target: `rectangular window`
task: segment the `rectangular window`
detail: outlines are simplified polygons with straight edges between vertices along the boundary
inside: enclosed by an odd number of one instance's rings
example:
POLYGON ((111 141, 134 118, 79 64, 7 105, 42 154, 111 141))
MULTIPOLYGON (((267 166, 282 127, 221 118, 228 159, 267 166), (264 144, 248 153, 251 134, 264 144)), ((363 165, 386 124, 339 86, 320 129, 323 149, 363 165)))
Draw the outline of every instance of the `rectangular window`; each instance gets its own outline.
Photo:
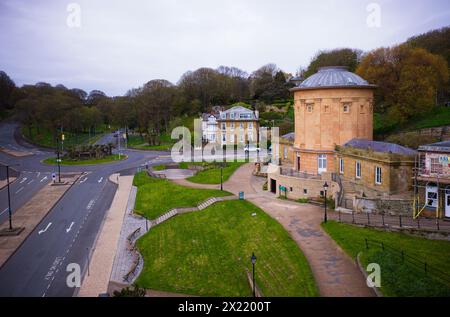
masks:
POLYGON ((233 131, 235 126, 233 121, 232 123, 231 121, 230 126, 231 131, 233 131))
POLYGON ((253 123, 251 122, 249 123, 248 124, 248 128, 249 130, 253 129, 253 123))
POLYGON ((360 105, 360 114, 364 114, 365 113, 365 109, 364 105, 360 105))
POLYGON ((240 125, 240 129, 243 130, 244 129, 244 125, 241 121, 240 125))
POLYGON ((382 168, 378 166, 376 167, 375 168, 375 184, 380 185, 381 185, 382 181, 382 168))
POLYGON ((222 113, 221 116, 222 119, 226 119, 226 113, 222 113))
POLYGON ((429 207, 436 208, 437 206, 438 195, 437 194, 437 186, 434 184, 431 185, 427 185, 426 188, 426 203, 427 207, 429 207))
POLYGON ((307 195, 308 194, 308 190, 307 189, 303 189, 303 194, 307 195))
POLYGON ((360 179, 361 177, 361 164, 360 162, 356 162, 355 173, 357 175, 355 175, 357 179, 360 179))
POLYGON ((231 119, 234 119, 235 118, 235 114, 233 113, 231 113, 230 116, 231 119))
POLYGON ((222 134, 222 141, 225 142, 226 142, 226 134, 222 134))
POLYGON ((330 112, 330 108, 329 105, 325 105, 324 107, 324 111, 325 113, 329 113, 330 112))
POLYGON ((287 147, 284 147, 284 159, 287 159, 288 157, 288 151, 287 147))
POLYGON ((327 156, 324 154, 322 154, 318 156, 318 173, 321 174, 321 173, 326 171, 327 169, 327 156))
POLYGON ((344 160, 345 159, 341 158, 339 160, 339 170, 340 174, 344 174, 344 160))
POLYGON ((441 163, 439 162, 439 158, 430 158, 430 167, 431 173, 440 174, 443 172, 443 167, 441 163))
POLYGON ((222 123, 222 130, 226 130, 226 123, 222 123))
POLYGON ((344 104, 343 107, 343 112, 345 113, 349 113, 350 111, 350 105, 348 104, 344 104))
POLYGON ((309 104, 306 106, 307 110, 308 113, 312 113, 313 111, 313 105, 311 104, 309 104))

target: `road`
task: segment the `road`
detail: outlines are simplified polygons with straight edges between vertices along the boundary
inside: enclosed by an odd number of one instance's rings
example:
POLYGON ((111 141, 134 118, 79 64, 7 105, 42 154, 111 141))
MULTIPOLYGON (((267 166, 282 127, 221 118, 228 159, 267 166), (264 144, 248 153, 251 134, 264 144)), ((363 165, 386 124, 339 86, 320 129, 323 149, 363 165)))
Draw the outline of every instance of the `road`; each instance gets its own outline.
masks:
MULTIPOLYGON (((82 272, 86 274, 88 260, 106 213, 113 199, 117 186, 108 180, 109 176, 114 173, 134 173, 138 167, 167 153, 145 151, 121 150, 129 157, 123 161, 93 166, 61 166, 61 172, 81 172, 85 173, 67 192, 33 231, 19 248, 0 269, 0 296, 73 296, 77 292, 77 288, 69 288, 66 284, 67 273, 66 269, 69 263, 79 264, 82 272)), ((25 150, 33 153, 33 156, 19 158, 0 153, 0 162, 7 164, 20 164, 14 167, 20 174, 18 178, 11 186, 13 212, 29 200, 37 191, 50 181, 49 175, 55 171, 55 167, 44 165, 40 162, 46 158, 54 155, 51 151, 40 149, 26 143, 17 136, 17 126, 13 124, 0 124, 0 146, 5 147, 11 146, 18 150, 25 150)), ((4 212, 5 202, 5 189, 0 192, 1 197, 0 212, 4 212)), ((98 142, 107 143, 114 139, 112 135, 108 135, 101 138, 98 142)), ((171 161, 168 157, 158 159, 158 164, 171 161)), ((7 211, 0 216, 0 223, 7 219, 7 211)))

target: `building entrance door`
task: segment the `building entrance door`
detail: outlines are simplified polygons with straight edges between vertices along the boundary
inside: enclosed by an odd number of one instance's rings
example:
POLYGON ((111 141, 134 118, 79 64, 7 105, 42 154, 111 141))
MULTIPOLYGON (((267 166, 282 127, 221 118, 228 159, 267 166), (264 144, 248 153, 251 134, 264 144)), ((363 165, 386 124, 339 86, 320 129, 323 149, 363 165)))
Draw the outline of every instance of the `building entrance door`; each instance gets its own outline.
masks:
POLYGON ((450 187, 447 187, 445 191, 445 216, 446 218, 450 218, 450 187))
POLYGON ((277 187, 277 183, 276 180, 272 179, 271 178, 270 188, 271 192, 275 194, 276 194, 277 187))

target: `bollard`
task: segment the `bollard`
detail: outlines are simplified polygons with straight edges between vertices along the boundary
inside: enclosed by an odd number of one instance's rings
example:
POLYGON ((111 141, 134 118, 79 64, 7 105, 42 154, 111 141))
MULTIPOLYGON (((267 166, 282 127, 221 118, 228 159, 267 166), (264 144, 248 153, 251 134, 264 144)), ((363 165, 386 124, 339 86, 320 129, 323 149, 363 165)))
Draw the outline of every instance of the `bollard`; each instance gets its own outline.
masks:
POLYGON ((340 209, 338 213, 339 221, 340 223, 341 221, 341 211, 340 209))
POLYGON ((439 219, 436 219, 437 230, 439 231, 440 230, 439 223, 439 219))
POLYGON ((417 222, 418 229, 420 229, 420 217, 419 219, 418 217, 417 222))
POLYGON ((370 225, 370 214, 368 211, 367 215, 368 225, 370 225))
POLYGON ((355 221, 354 212, 352 209, 352 223, 355 224, 355 221))
POLYGON ((369 249, 368 240, 366 237, 365 240, 366 249, 369 249))
POLYGON ((385 225, 384 212, 382 215, 382 224, 384 228, 385 225))
POLYGON ((399 215, 399 223, 400 229, 402 226, 402 217, 403 216, 399 215))

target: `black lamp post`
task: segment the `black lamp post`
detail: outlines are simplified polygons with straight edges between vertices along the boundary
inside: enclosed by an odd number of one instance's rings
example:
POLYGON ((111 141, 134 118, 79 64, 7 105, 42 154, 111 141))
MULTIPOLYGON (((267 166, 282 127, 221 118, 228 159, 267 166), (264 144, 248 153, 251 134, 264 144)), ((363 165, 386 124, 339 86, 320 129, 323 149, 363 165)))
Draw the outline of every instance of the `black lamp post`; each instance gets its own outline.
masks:
POLYGON ((220 186, 220 190, 223 191, 223 163, 220 164, 221 172, 220 176, 221 180, 219 181, 221 181, 220 186))
POLYGON ((6 167, 7 188, 8 202, 9 223, 9 230, 11 231, 13 230, 12 223, 12 211, 11 206, 10 191, 9 172, 9 168, 12 166, 18 166, 18 164, 14 164, 16 165, 5 165, 6 167))
POLYGON ((257 258, 253 252, 251 258, 251 259, 253 271, 252 280, 253 278, 253 297, 256 297, 256 292, 255 275, 255 265, 257 258))
POLYGON ((327 223, 327 195, 328 185, 326 181, 324 185, 323 184, 324 192, 324 201, 325 199, 324 208, 325 212, 324 215, 324 223, 327 223))

